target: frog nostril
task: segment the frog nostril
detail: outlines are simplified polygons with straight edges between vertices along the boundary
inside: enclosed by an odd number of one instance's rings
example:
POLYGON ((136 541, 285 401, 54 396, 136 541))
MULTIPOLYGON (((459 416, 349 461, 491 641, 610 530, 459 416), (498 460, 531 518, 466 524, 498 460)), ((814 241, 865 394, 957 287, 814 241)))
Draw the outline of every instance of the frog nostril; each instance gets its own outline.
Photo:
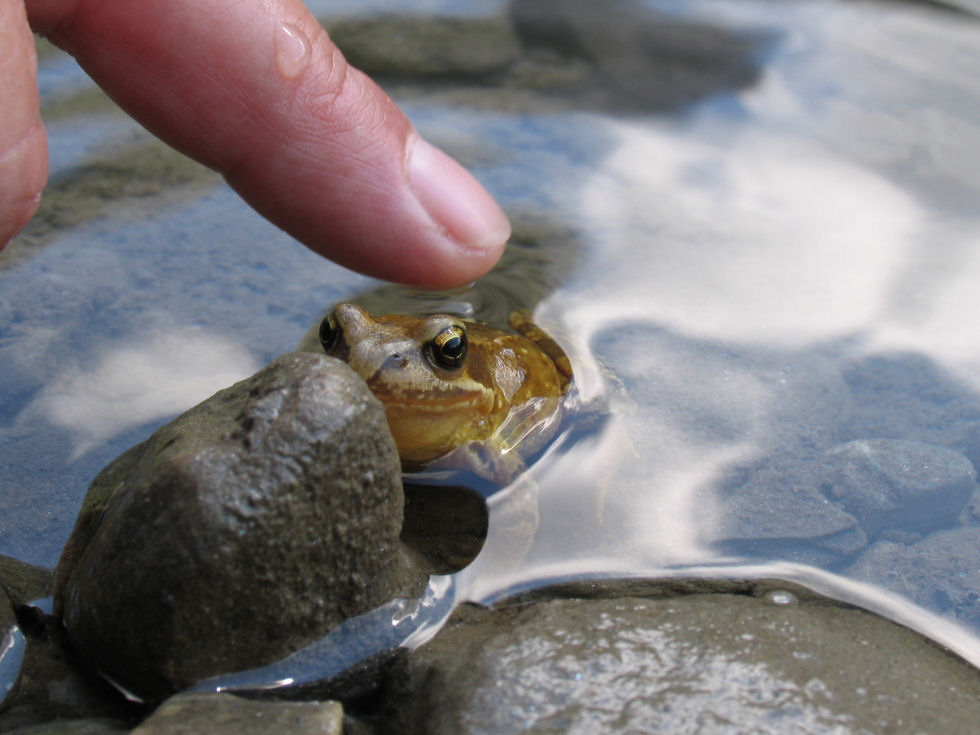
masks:
POLYGON ((404 369, 408 366, 410 361, 403 353, 397 352, 388 354, 380 365, 379 372, 390 372, 404 369))

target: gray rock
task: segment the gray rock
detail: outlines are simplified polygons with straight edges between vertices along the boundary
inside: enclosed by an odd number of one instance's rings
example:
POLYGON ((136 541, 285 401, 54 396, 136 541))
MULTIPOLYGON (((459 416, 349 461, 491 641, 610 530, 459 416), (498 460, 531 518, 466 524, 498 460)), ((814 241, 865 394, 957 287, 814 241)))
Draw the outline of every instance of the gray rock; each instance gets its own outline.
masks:
POLYGON ((340 735, 343 730, 343 708, 338 702, 299 702, 253 701, 226 694, 194 694, 177 696, 167 700, 148 719, 132 731, 132 735, 197 735, 204 732, 210 735, 267 735, 278 733, 293 735, 340 735))
POLYGON ((980 398, 971 387, 956 379, 932 358, 920 352, 892 352, 865 356, 843 366, 843 375, 851 391, 855 404, 852 428, 853 435, 915 440, 952 448, 962 453, 976 466, 980 466, 980 398))
POLYGON ((0 587, 6 591, 13 602, 17 604, 26 603, 51 595, 52 572, 48 569, 25 563, 6 556, 0 555, 0 587))
POLYGON ((970 462, 959 452, 926 443, 892 439, 871 439, 848 442, 825 453, 827 464, 823 488, 826 496, 857 518, 863 530, 872 538, 889 529, 916 532, 927 532, 952 525, 976 489, 976 471, 970 462))
POLYGON ((461 487, 421 486, 406 482, 404 486, 405 494, 405 518, 401 540, 423 558, 428 569, 434 574, 450 574, 458 571, 473 561, 482 548, 487 537, 489 517, 486 501, 474 491, 461 487))
POLYGON ((16 618, 15 607, 50 595, 52 573, 49 570, 31 565, 12 558, 0 555, 0 710, 4 709, 15 696, 26 644, 16 618))
POLYGON ((60 627, 51 625, 51 619, 38 608, 27 604, 51 596, 52 571, 0 555, 0 694, 0 733, 16 732, 25 735, 101 735, 105 733, 129 732, 125 718, 132 716, 132 707, 113 689, 100 679, 78 669, 72 665, 61 644, 60 627), (19 611, 19 620, 14 611, 15 605, 19 611))
POLYGON ((75 665, 64 649, 60 626, 51 624, 51 619, 36 618, 28 628, 25 651, 16 693, 0 710, 0 732, 25 732, 58 735, 70 733, 89 734, 128 731, 135 712, 134 706, 104 680, 75 665))
POLYGON ((403 509, 398 456, 381 406, 360 379, 342 362, 309 353, 294 353, 278 358, 254 376, 214 395, 118 458, 95 479, 56 573, 56 612, 62 613, 70 643, 91 663, 133 692, 155 699, 211 676, 270 663, 320 637, 346 619, 398 597, 419 596, 427 579, 399 540, 403 509))
POLYGON ((980 486, 978 486, 962 511, 958 519, 958 525, 966 526, 973 525, 980 525, 980 486))
POLYGON ((648 5, 631 0, 607 0, 601 4, 583 0, 512 0, 508 10, 522 44, 532 58, 550 58, 564 62, 584 61, 597 70, 592 84, 604 88, 604 104, 619 109, 658 110, 686 104, 718 90, 734 90, 752 85, 758 78, 758 69, 753 60, 752 49, 764 42, 763 38, 736 34, 708 23, 683 22, 667 13, 654 13, 648 5), (658 69, 653 79, 649 73, 650 68, 658 69))
POLYGON ((392 76, 403 79, 450 79, 491 77, 501 74, 519 59, 520 49, 513 27, 502 17, 478 18, 429 17, 405 15, 397 18, 355 17, 326 21, 331 37, 339 44, 349 62, 377 77, 392 76))
POLYGON ((413 652, 392 673, 385 695, 386 731, 403 733, 730 732, 774 733, 887 732, 971 732, 980 714, 980 678, 972 667, 907 629, 860 610, 770 589, 766 595, 700 594, 668 598, 563 599, 491 609, 468 607, 460 609, 435 639, 413 652))
POLYGON ((716 540, 740 553, 753 552, 813 563, 818 560, 801 558, 805 554, 820 555, 819 561, 824 565, 867 547, 867 539, 854 517, 827 499, 820 491, 820 466, 815 463, 795 462, 787 466, 767 465, 752 474, 748 480, 732 492, 721 505, 716 540))
POLYGON ((848 576, 867 581, 895 592, 930 610, 953 618, 975 628, 980 627, 980 527, 951 529, 932 534, 910 545, 884 541, 874 544, 849 569, 848 576))
POLYGON ((763 35, 736 34, 720 26, 677 19, 669 14, 659 14, 635 0, 608 0, 600 7, 589 0, 524 0, 509 3, 507 17, 416 17, 406 13, 323 21, 334 41, 350 61, 399 97, 428 91, 462 104, 530 111, 577 108, 649 111, 675 109, 712 93, 751 86, 759 76, 754 54, 767 41, 763 35))
POLYGON ((14 610, 14 606, 5 591, 0 588, 0 711, 4 706, 16 693, 18 680, 23 660, 25 645, 23 636, 18 626, 14 610))

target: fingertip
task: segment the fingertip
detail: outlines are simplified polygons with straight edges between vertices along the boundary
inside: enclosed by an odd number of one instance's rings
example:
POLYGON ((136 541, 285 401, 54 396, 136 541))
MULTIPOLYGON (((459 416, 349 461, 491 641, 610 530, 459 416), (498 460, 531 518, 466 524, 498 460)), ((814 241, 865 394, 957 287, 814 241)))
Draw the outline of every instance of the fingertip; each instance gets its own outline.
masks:
POLYGON ((501 256, 510 234, 510 222, 495 201, 468 171, 446 154, 422 140, 401 110, 371 79, 349 65, 301 0, 230 0, 203 7, 193 0, 149 0, 134 4, 119 0, 91 3, 84 14, 76 3, 37 0, 36 21, 58 29, 58 38, 117 101, 159 137, 219 172, 258 212, 313 249, 347 267, 375 277, 419 286, 443 288, 467 283, 489 271, 501 256), (230 32, 216 34, 208 21, 218 16, 230 32))
POLYGON ((508 218, 493 198, 466 169, 449 156, 417 135, 409 143, 409 177, 413 192, 424 210, 439 230, 465 253, 481 261, 486 259, 487 254, 496 254, 495 262, 511 234, 511 226, 508 218))
POLYGON ((28 25, 23 3, 0 2, 0 50, 0 78, 4 81, 6 94, 0 97, 0 250, 21 231, 36 211, 47 176, 47 144, 46 133, 40 117, 36 73, 36 55, 33 35, 28 25))
POLYGON ((18 145, 0 156, 0 251, 21 232, 34 215, 39 205, 42 191, 47 182, 48 165, 46 132, 39 118, 36 123, 18 145))

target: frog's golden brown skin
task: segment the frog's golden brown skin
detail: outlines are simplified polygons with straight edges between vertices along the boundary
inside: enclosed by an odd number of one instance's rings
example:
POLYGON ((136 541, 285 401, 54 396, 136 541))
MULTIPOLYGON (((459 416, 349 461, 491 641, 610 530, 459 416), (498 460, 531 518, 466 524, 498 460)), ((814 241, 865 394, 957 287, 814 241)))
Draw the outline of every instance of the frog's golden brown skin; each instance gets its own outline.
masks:
MULTIPOLYGON (((324 346, 328 354, 345 360, 365 381, 384 406, 405 470, 418 470, 460 449, 472 449, 460 463, 486 477, 502 474, 503 462, 497 461, 556 414, 571 379, 571 366, 562 349, 522 312, 512 313, 510 322, 517 334, 444 315, 424 317, 389 315, 374 317, 359 306, 342 302, 324 322, 328 334, 324 346), (458 336, 465 330, 465 357, 457 364, 439 358, 439 341, 458 336)), ((449 343, 449 358, 458 343, 449 343)))

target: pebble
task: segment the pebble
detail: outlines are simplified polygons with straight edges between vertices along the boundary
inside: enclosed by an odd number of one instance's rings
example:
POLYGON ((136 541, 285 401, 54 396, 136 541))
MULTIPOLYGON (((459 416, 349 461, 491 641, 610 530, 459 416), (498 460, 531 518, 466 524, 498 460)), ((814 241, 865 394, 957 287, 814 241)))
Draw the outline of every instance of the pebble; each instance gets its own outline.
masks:
POLYGON ((908 545, 889 541, 879 541, 858 558, 848 571, 848 576, 873 583, 896 593, 929 610, 954 619, 976 629, 980 626, 980 528, 970 527, 939 531, 908 545))
POLYGON ((969 460, 957 451, 926 443, 899 439, 862 439, 839 445, 826 453, 826 465, 822 488, 826 497, 856 518, 867 535, 873 538, 888 530, 926 532, 953 525, 976 488, 976 472, 969 460))

